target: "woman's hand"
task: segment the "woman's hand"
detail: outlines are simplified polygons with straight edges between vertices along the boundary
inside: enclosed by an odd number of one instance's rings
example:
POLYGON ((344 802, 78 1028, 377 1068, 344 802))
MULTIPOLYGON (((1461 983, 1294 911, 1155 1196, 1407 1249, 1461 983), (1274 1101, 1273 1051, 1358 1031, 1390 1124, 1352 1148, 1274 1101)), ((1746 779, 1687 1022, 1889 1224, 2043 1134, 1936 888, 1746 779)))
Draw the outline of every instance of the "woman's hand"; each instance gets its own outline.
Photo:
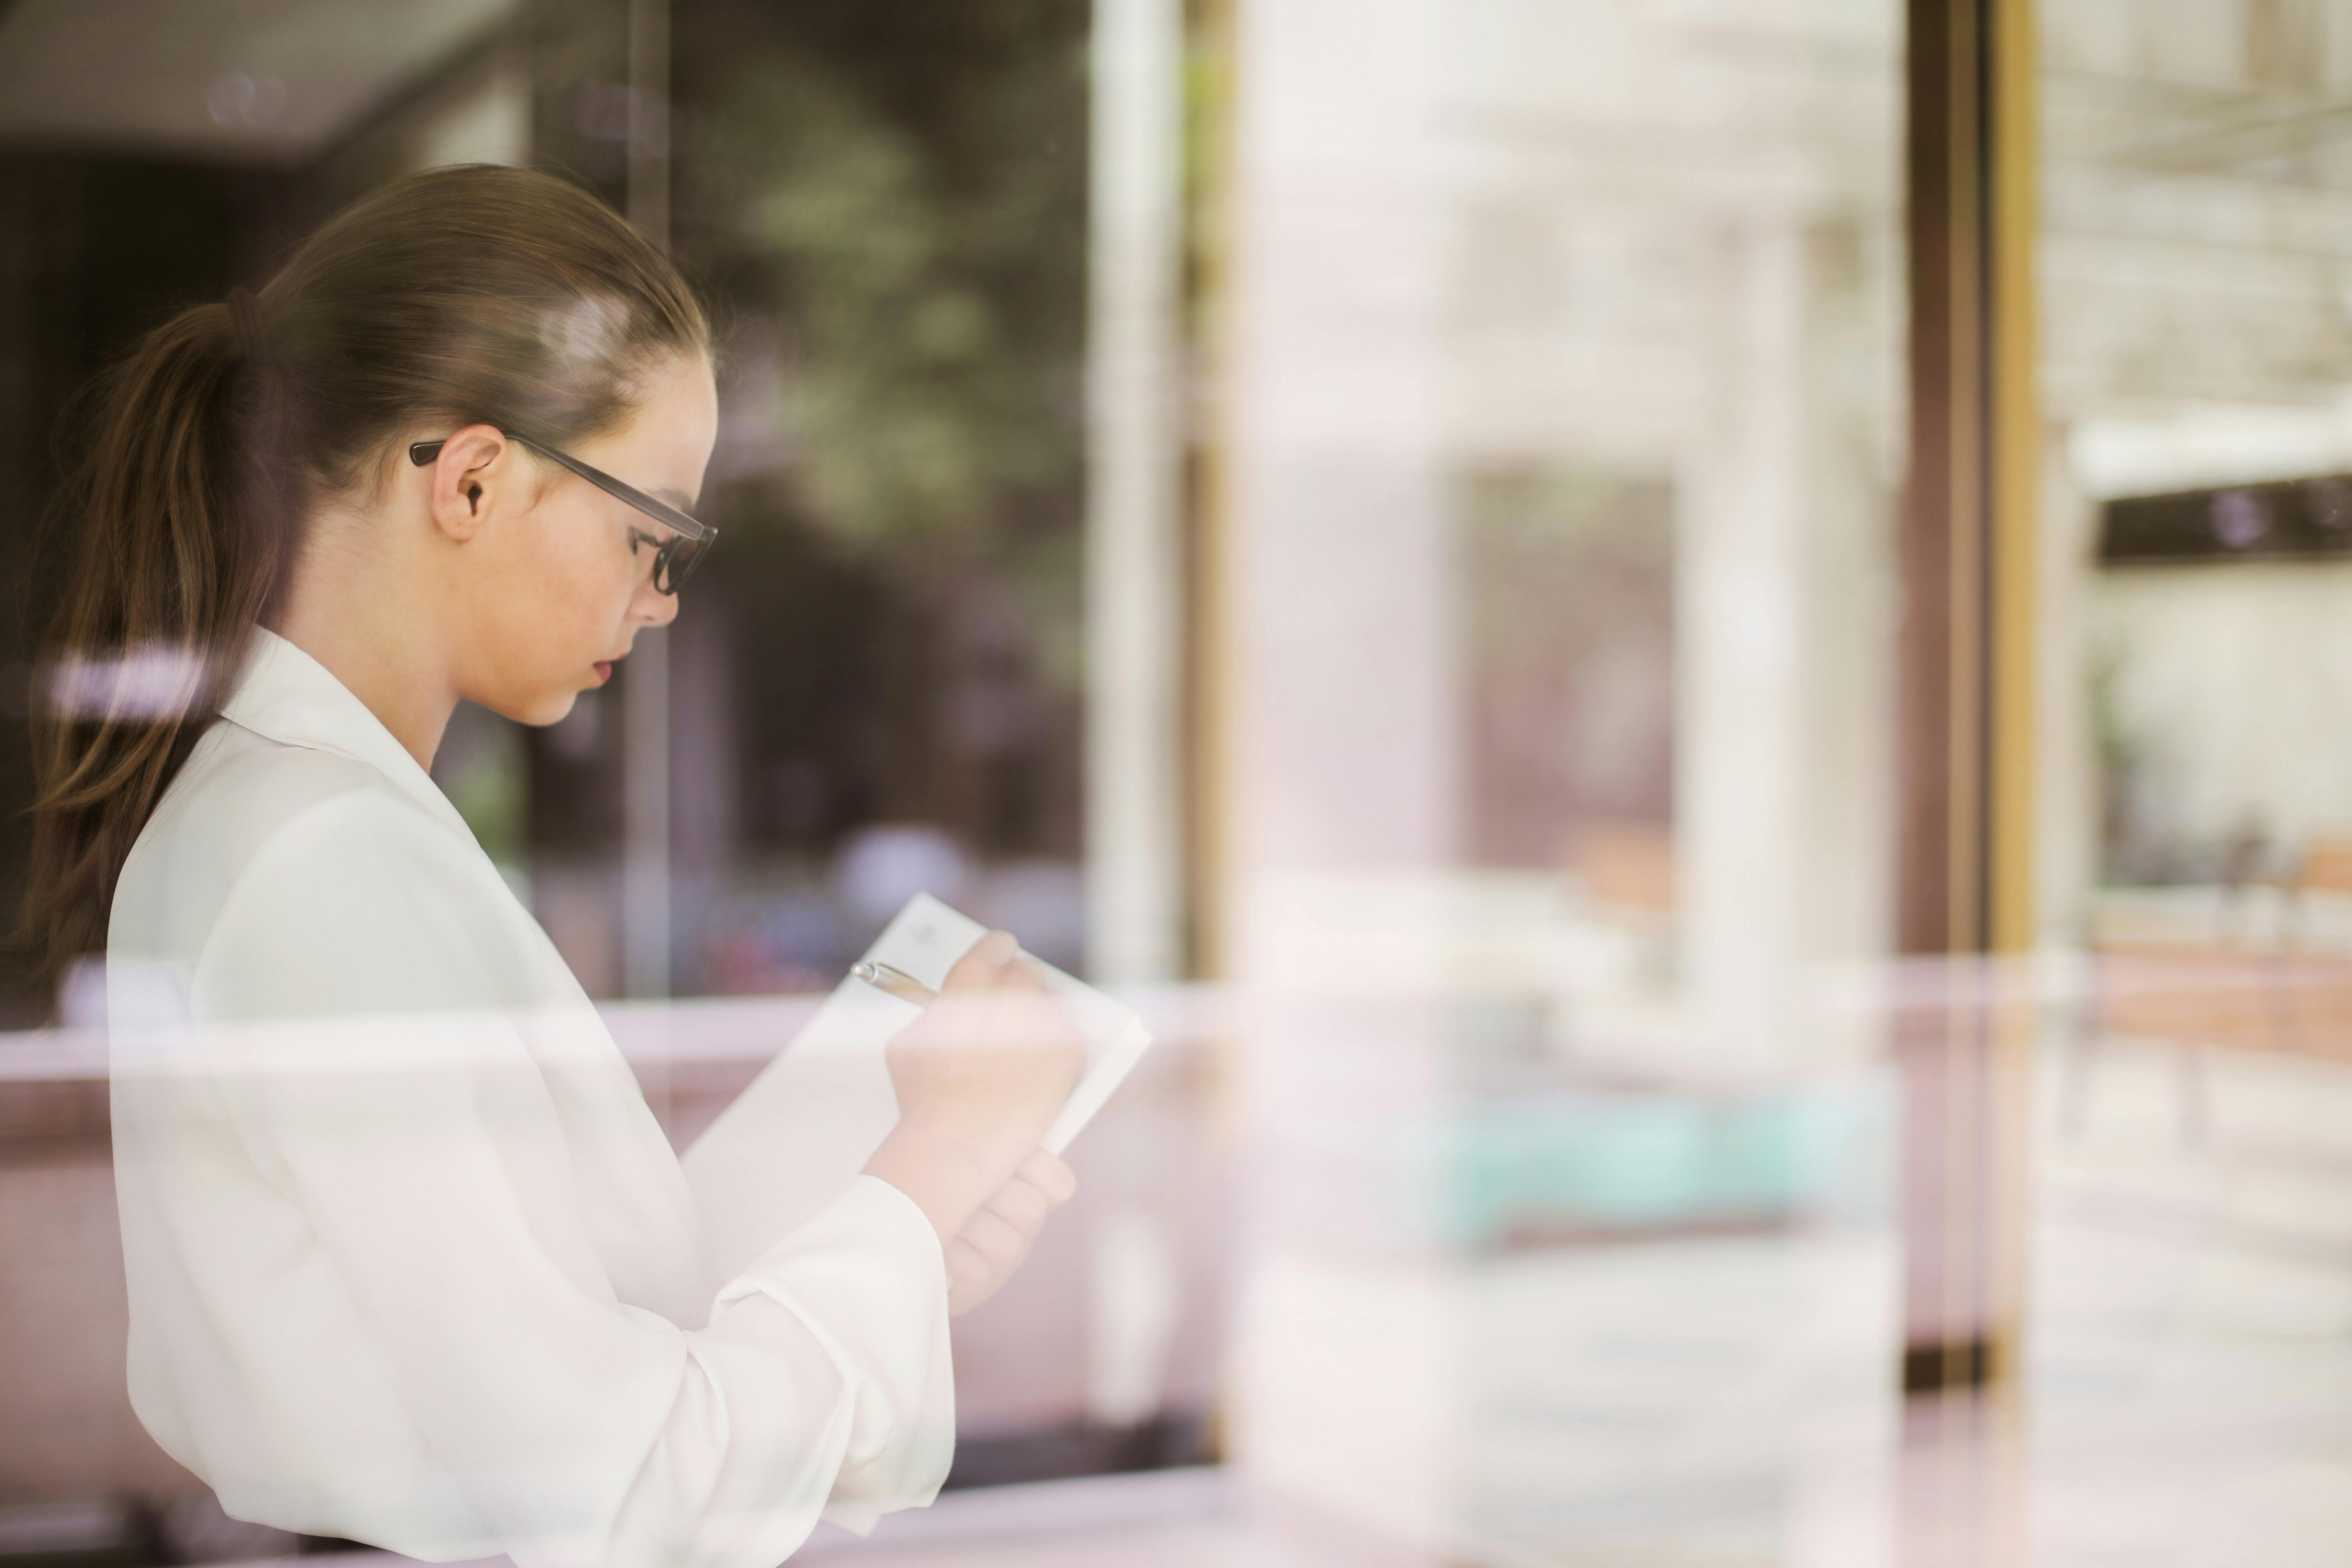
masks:
POLYGON ((1011 1177, 971 1218, 946 1248, 946 1263, 950 1280, 950 1315, 961 1315, 992 1296, 1024 1261, 1050 1212, 1067 1201, 1076 1192, 1076 1177, 1067 1165, 1042 1148, 1032 1154, 1011 1177))
POLYGON ((1083 1045, 1061 1002, 1045 988, 1042 972, 1004 932, 992 932, 953 966, 939 999, 890 1042, 887 1053, 901 1118, 865 1170, 898 1186, 921 1207, 947 1248, 1036 1149, 1076 1082, 1084 1061, 1083 1045))

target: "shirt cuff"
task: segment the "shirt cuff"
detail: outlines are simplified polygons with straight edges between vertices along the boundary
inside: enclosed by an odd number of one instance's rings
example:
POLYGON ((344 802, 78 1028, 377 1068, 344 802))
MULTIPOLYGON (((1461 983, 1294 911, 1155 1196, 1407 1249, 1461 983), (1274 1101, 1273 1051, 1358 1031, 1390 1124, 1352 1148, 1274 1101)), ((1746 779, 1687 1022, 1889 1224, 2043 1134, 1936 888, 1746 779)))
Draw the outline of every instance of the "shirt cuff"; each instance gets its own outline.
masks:
POLYGON ((759 1293, 794 1313, 844 1375, 854 1413, 847 1447, 825 1518, 864 1534, 883 1513, 932 1501, 953 1458, 954 1401, 947 1320, 948 1284, 942 1246, 928 1218, 904 1192, 878 1177, 861 1174, 835 1199, 719 1291, 716 1307, 759 1293))

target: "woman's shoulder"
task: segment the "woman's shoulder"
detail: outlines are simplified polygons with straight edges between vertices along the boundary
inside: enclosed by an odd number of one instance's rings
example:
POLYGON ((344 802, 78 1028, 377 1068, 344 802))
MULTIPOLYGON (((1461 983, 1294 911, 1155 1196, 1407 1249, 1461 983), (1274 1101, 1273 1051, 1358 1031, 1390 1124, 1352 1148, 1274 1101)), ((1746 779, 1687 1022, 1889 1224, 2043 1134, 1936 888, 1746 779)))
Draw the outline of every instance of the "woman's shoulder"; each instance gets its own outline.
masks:
POLYGON ((194 962, 205 946, 236 888, 256 879, 345 888, 382 881, 388 873, 425 876, 427 885, 470 873, 466 851, 472 849, 373 766, 338 753, 275 742, 223 721, 207 732, 140 835, 118 881, 110 930, 110 953, 194 962))

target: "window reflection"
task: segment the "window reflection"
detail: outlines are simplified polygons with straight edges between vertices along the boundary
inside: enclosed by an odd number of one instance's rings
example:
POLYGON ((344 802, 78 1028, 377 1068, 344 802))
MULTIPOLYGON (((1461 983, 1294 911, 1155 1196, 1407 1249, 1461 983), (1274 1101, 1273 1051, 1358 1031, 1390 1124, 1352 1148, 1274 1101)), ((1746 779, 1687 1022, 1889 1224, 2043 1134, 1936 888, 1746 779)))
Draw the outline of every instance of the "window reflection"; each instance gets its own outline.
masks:
MULTIPOLYGON (((822 1538, 812 1560, 982 1563, 991 1531, 1097 1551, 1101 1531, 1150 1532, 1176 1562, 1891 1561, 1923 1540, 2011 1558, 2239 1561, 2235 1520, 2273 1513, 2317 1546, 2332 1503, 2352 846, 2352 444, 2339 221, 2352 10, 2331 0, 2040 0, 2038 362, 2044 412, 2034 598, 2033 952, 2010 967, 1895 963, 1891 886, 1910 812, 1895 768, 1905 359, 1904 12, 1889 0, 472 0, 179 10, 24 0, 1 19, 0 462, 23 536, 56 494, 58 416, 78 387, 171 306, 257 282, 328 214, 404 171, 474 160, 562 170, 645 220, 718 305, 721 429, 700 512, 727 534, 663 648, 544 730, 461 709, 434 777, 593 998, 676 1144, 702 1132, 912 895, 935 895, 1133 1004, 1160 1042, 1074 1155, 1082 1190, 1003 1295, 957 1325, 958 1492, 894 1542, 822 1538), (1984 1193, 1902 1186, 1903 1153, 1972 1108, 1903 1103, 1895 1045, 1920 1016, 2007 1004, 2036 1091, 1954 1166, 2032 1193, 2013 1258, 1969 1227, 1984 1193), (2026 1281, 2022 1371, 1991 1400, 1904 1400, 1905 1260, 2026 1281), (1917 1456, 1992 1454, 1984 1496, 1923 1505, 1917 1456)), ((0 1088, 0 1552, 255 1561, 302 1545, 233 1520, 146 1437, 122 1401, 123 1294, 109 1160, 102 971, 82 968, 56 998, 10 967, 0 1088)), ((176 676, 166 649, 37 681, 22 661, 47 580, 33 564, 1 606, 7 712, 176 676)), ((22 803, 30 763, 0 741, 0 799, 22 803)))

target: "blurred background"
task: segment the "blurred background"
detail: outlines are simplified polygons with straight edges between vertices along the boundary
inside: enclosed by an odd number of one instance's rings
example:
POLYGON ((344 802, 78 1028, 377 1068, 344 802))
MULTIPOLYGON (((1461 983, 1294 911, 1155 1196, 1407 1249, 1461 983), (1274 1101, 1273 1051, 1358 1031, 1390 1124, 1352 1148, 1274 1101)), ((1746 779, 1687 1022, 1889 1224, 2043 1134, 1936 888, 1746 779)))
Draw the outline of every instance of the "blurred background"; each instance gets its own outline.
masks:
MULTIPOLYGON (((527 163, 586 182, 668 248, 718 308, 722 428, 700 510, 728 536, 675 624, 545 731, 461 709, 435 773, 607 1013, 674 1137, 690 1140, 915 891, 929 891, 1137 1006, 1160 1043, 1072 1155, 1083 1186, 1013 1286, 956 1327, 961 1445, 950 1492, 865 1542, 821 1531, 808 1559, 897 1564, 2157 1564, 2339 1563, 2352 1531, 2352 0, 13 0, 0 34, 0 889, 23 876, 28 642, 44 609, 32 558, 77 391, 175 308, 261 284, 313 225, 376 183, 446 162, 527 163)), ((0 976, 0 1563, 248 1562, 356 1551, 231 1521, 130 1413, 96 973, 51 996, 0 976)))

